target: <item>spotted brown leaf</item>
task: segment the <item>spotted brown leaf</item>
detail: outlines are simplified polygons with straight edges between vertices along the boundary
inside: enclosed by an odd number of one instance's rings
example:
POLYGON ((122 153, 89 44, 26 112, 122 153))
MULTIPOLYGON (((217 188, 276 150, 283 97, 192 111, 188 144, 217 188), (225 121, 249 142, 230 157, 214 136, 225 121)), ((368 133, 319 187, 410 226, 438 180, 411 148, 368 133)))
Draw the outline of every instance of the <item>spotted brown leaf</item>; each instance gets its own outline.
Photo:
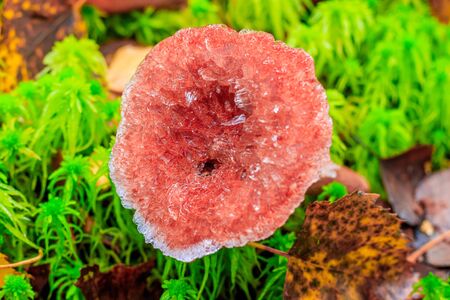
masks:
POLYGON ((289 252, 288 270, 285 283, 284 294, 284 299, 365 299, 364 292, 371 284, 380 282, 385 279, 393 278, 403 271, 405 264, 407 249, 407 241, 402 235, 400 229, 400 220, 393 214, 375 204, 378 195, 374 194, 353 193, 344 197, 332 204, 328 202, 314 202, 307 208, 305 221, 296 242, 289 252))
POLYGON ((42 58, 49 52, 55 41, 62 40, 66 35, 74 34, 79 36, 83 34, 85 30, 77 8, 81 2, 78 0, 4 0, 0 20, 0 91, 8 91, 14 88, 19 80, 23 80, 31 78, 42 69, 42 58))

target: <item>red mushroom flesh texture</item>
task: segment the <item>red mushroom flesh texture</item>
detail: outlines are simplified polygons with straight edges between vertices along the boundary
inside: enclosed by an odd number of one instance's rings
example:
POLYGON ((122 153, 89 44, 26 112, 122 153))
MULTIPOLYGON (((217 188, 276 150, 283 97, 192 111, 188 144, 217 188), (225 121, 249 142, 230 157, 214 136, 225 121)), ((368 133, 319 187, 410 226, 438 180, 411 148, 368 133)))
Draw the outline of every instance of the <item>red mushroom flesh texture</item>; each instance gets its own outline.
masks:
POLYGON ((307 188, 319 178, 320 173, 329 163, 329 149, 331 141, 332 123, 328 113, 328 105, 323 88, 315 77, 313 60, 305 51, 291 48, 266 33, 250 31, 237 32, 224 26, 214 25, 208 27, 184 29, 156 45, 141 64, 123 95, 122 117, 110 163, 111 177, 124 206, 135 210, 135 222, 147 241, 167 255, 182 261, 190 261, 216 251, 222 247, 244 246, 247 242, 267 238, 279 227, 283 225, 289 216, 302 201, 307 188))

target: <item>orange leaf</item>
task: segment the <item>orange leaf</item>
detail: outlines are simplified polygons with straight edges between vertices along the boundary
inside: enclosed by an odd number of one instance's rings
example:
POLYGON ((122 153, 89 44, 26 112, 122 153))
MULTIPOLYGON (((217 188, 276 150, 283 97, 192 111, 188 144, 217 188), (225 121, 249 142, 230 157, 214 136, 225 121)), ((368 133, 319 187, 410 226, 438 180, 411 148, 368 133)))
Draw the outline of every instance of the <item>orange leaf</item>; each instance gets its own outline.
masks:
MULTIPOLYGON (((2 288, 4 284, 4 278, 8 275, 15 275, 20 273, 16 272, 13 268, 0 268, 0 288, 2 288)), ((4 265, 9 264, 9 261, 7 260, 7 256, 1 253, 0 254, 0 266, 4 265)))

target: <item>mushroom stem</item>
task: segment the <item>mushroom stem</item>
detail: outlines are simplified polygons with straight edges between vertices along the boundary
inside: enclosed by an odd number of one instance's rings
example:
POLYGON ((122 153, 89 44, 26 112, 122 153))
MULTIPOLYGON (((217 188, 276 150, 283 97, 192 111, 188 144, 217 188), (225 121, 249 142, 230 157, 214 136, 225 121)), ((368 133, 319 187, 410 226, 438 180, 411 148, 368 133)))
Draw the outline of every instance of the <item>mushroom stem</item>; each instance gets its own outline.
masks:
POLYGON ((38 255, 34 257, 21 261, 15 263, 11 263, 2 265, 0 265, 0 269, 13 268, 25 265, 32 264, 38 261, 43 257, 43 253, 42 249, 39 249, 38 255))
POLYGON ((288 258, 290 258, 290 255, 286 252, 270 247, 259 243, 253 242, 249 242, 247 245, 255 248, 270 252, 274 254, 282 256, 288 258))
POLYGON ((416 263, 417 259, 424 254, 429 250, 438 244, 442 242, 448 238, 450 238, 450 230, 447 231, 439 235, 435 238, 426 243, 407 257, 407 261, 411 263, 416 263))

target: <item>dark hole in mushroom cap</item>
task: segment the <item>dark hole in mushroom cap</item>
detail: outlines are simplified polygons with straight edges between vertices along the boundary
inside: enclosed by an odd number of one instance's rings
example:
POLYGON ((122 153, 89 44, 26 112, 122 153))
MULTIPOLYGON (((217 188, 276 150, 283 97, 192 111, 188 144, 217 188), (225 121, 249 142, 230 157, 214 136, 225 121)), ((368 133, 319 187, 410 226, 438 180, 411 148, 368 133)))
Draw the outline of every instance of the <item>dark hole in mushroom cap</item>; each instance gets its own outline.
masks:
POLYGON ((198 165, 199 175, 202 176, 209 176, 212 174, 213 170, 217 169, 220 165, 220 162, 216 159, 209 159, 204 162, 203 162, 198 165))

